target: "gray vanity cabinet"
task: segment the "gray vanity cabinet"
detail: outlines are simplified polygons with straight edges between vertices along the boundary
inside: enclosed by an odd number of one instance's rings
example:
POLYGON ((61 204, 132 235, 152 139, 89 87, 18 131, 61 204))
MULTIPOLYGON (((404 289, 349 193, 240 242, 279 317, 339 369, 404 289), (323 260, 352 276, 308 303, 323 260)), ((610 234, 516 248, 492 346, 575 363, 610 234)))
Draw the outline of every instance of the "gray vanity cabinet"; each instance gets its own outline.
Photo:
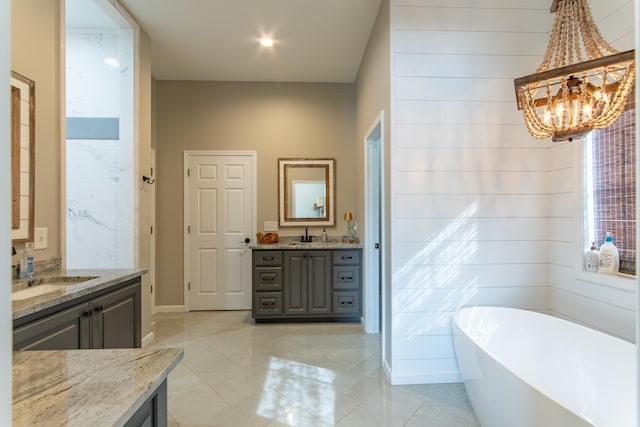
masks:
POLYGON ((141 334, 140 313, 141 307, 140 278, 115 285, 111 288, 73 300, 28 316, 14 320, 13 341, 14 350, 63 350, 99 348, 141 348, 141 334))
POLYGON ((323 250, 313 251, 306 251, 293 250, 284 252, 284 315, 330 314, 331 310, 331 252, 323 250))
POLYGON ((291 249, 277 250, 260 249, 253 251, 253 315, 257 322, 285 320, 322 320, 326 321, 359 320, 360 312, 361 276, 360 248, 354 249, 291 249))
POLYGON ((90 332, 89 303, 84 303, 66 309, 14 329, 13 338, 14 350, 66 350, 90 348, 90 332))
POLYGON ((92 325, 92 348, 96 349, 123 348, 141 348, 141 339, 140 335, 141 325, 140 313, 136 308, 140 303, 140 288, 136 284, 107 294, 92 300, 93 313, 91 317, 92 325))

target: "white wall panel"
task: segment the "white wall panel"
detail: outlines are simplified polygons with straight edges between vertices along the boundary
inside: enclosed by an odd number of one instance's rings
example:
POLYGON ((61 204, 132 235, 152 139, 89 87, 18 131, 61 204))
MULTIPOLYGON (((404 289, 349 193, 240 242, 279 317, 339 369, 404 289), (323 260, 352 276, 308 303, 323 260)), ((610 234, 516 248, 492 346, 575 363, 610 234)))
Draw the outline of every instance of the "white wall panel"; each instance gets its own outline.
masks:
POLYGON ((563 193, 570 194, 572 193, 574 188, 573 177, 573 172, 574 172, 572 168, 565 168, 561 169, 553 170, 549 172, 549 186, 550 184, 549 193, 552 194, 559 194, 563 193))
POLYGON ((394 336, 393 341, 393 346, 398 352, 397 357, 400 359, 441 359, 448 358, 454 351, 454 347, 452 335, 447 335, 405 336, 394 336))
MULTIPOLYGON (((533 2, 530 0, 488 0, 480 2, 476 0, 392 0, 391 4, 398 7, 407 6, 442 7, 475 8, 481 8, 494 9, 499 8, 510 9, 549 10, 549 5, 544 2, 533 2)), ((618 3, 626 0, 614 0, 618 3)))
POLYGON ((550 261, 547 251, 547 242, 539 241, 511 241, 491 242, 483 241, 459 242, 453 241, 417 242, 406 242, 394 241, 392 257, 399 270, 404 265, 442 264, 446 265, 475 264, 546 263, 550 261))
POLYGON ((472 78, 433 78, 399 77, 396 81, 396 100, 420 100, 428 97, 433 100, 480 101, 513 102, 514 94, 513 79, 492 79, 484 78, 480 80, 472 78))
MULTIPOLYGON (((546 241, 551 233, 549 231, 550 222, 548 218, 486 218, 468 217, 462 220, 455 218, 418 218, 397 219, 394 234, 398 241, 510 241, 535 240, 546 241)), ((564 219, 565 223, 571 221, 564 219)))
POLYGON ((397 359, 394 363, 391 381, 395 384, 444 383, 453 382, 462 382, 459 372, 457 361, 454 357, 450 358, 432 359, 397 359))
MULTIPOLYGON (((632 342, 635 341, 635 321, 636 311, 633 309, 625 309, 609 303, 581 295, 564 291, 557 288, 551 288, 550 293, 550 302, 553 311, 557 311, 552 307, 561 307, 562 311, 559 312, 561 316, 584 323, 595 329, 599 329, 607 333, 615 335, 632 342)), ((629 298, 635 300, 633 296, 629 298)))
POLYGON ((449 289, 423 289, 405 288, 395 291, 393 309, 400 312, 428 312, 433 311, 433 307, 437 307, 439 311, 454 311, 462 307, 478 305, 492 305, 512 307, 527 309, 544 309, 547 305, 547 286, 538 287, 514 287, 492 288, 479 288, 473 287, 449 289))
POLYGON ((452 54, 501 55, 539 55, 544 53, 548 39, 548 34, 544 33, 491 32, 454 31, 399 29, 395 32, 395 52, 402 53, 429 53, 452 54))
POLYGON ((468 125, 479 124, 483 125, 490 124, 518 124, 522 122, 522 115, 516 108, 515 100, 511 102, 453 101, 441 100, 395 100, 395 107, 396 115, 395 119, 397 123, 416 123, 461 124, 468 125))
MULTIPOLYGON (((497 78, 511 79, 513 84, 513 78, 529 74, 542 62, 544 51, 536 55, 502 55, 480 56, 473 54, 462 55, 457 53, 453 55, 421 53, 397 53, 395 60, 396 77, 434 77, 497 78)), ((512 83, 512 96, 514 92, 512 83)))
MULTIPOLYGON (((406 195, 395 195, 393 199, 394 218, 398 219, 422 217, 443 217, 447 218, 458 217, 464 218, 471 217, 494 217, 498 218, 509 217, 534 217, 547 216, 550 196, 545 194, 535 195, 450 195, 424 195, 408 194, 406 195)), ((559 210, 563 207, 556 205, 559 210)))
POLYGON ((436 148, 454 147, 481 148, 543 148, 550 147, 552 143, 547 140, 538 140, 531 137, 522 123, 514 124, 468 124, 464 126, 457 124, 446 124, 438 123, 420 124, 396 123, 395 130, 396 138, 392 141, 395 147, 413 147, 436 148))
MULTIPOLYGON (((635 310, 635 299, 628 290, 609 286, 604 286, 593 281, 585 280, 577 277, 573 265, 569 266, 553 265, 550 268, 550 272, 554 280, 554 285, 552 289, 559 290, 571 294, 588 296, 590 298, 599 301, 621 308, 628 310, 635 310)), ((630 282, 634 279, 620 279, 630 282)), ((631 282, 630 287, 634 285, 631 282)), ((597 272, 594 276, 598 276, 597 272)))
MULTIPOLYGON (((581 214, 575 167, 575 144, 533 139, 527 132, 521 113, 516 109, 512 79, 534 72, 544 54, 553 17, 548 11, 549 4, 533 0, 391 0, 392 64, 392 149, 391 162, 392 245, 393 383, 449 381, 458 375, 451 340, 450 315, 457 307, 474 304, 512 306, 543 311, 547 310, 631 338, 635 304, 626 291, 577 280, 573 269, 579 262, 575 218, 581 214)), ((598 2, 594 10, 606 33, 618 38, 614 45, 633 44, 632 2, 625 0, 598 2)))
POLYGON ((418 171, 422 170, 437 171, 455 171, 468 170, 481 172, 498 170, 507 172, 514 171, 547 171, 549 164, 548 150, 534 146, 527 149, 501 149, 497 148, 477 149, 442 148, 419 148, 413 147, 397 148, 393 159, 395 170, 400 171, 418 171))
MULTIPOLYGON (((514 171, 503 172, 499 171, 455 171, 447 172, 437 171, 409 172, 399 171, 394 175, 393 192, 398 195, 403 194, 428 195, 459 194, 493 195, 502 194, 544 194, 547 188, 548 172, 514 171)), ((496 170, 501 166, 497 163, 496 170)))
POLYGON ((602 5, 598 5, 598 9, 592 9, 596 21, 602 35, 613 47, 619 50, 626 50, 634 48, 633 37, 627 37, 634 34, 635 25, 634 18, 634 5, 632 1, 628 1, 623 5, 615 9, 607 2, 589 2, 592 3, 606 3, 608 11, 599 9, 602 5), (601 13, 601 11, 605 13, 602 17, 595 15, 601 13))
MULTIPOLYGON (((480 265, 476 264, 443 265, 432 264, 424 265, 404 265, 398 269, 398 277, 403 278, 394 284, 396 290, 407 288, 464 288, 472 286, 479 287, 490 287, 494 288, 509 287, 545 286, 548 282, 548 271, 546 263, 537 263, 507 264, 502 263, 480 265)), ((440 307, 432 307, 434 311, 440 307)))
POLYGON ((409 28, 419 30, 439 30, 467 32, 471 31, 506 32, 518 33, 522 32, 547 34, 544 28, 537 23, 550 18, 548 10, 536 10, 491 9, 479 7, 468 7, 464 8, 448 7, 427 8, 421 7, 398 7, 395 12, 396 19, 402 23, 402 28, 409 28))

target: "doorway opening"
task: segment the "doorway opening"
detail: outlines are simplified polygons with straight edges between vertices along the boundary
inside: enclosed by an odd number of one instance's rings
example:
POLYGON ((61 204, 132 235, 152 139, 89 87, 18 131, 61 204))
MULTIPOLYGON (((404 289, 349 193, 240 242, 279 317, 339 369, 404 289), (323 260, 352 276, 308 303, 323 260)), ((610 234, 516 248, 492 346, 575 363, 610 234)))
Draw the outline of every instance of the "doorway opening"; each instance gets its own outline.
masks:
POLYGON ((131 268, 135 266, 135 221, 136 202, 135 173, 134 122, 134 29, 109 0, 65 0, 66 132, 65 157, 66 215, 65 264, 67 268, 131 268))
POLYGON ((383 241, 384 213, 382 208, 384 199, 383 176, 384 136, 383 125, 384 113, 382 110, 364 137, 365 156, 365 220, 364 293, 364 327, 366 333, 379 333, 381 329, 382 305, 382 282, 384 263, 382 255, 383 241))

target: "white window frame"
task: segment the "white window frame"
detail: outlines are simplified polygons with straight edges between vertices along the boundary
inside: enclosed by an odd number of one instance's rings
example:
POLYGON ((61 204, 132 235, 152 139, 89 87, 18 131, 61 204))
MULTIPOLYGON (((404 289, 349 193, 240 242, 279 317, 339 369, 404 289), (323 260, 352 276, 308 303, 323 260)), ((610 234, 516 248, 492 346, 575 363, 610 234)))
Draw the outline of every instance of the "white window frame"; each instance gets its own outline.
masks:
POLYGON ((575 140, 570 144, 574 144, 573 154, 574 162, 574 181, 576 185, 575 193, 578 200, 575 211, 576 235, 580 237, 576 243, 577 261, 575 271, 575 278, 579 280, 585 281, 601 285, 635 292, 637 288, 636 276, 620 273, 612 275, 589 272, 585 270, 584 256, 585 252, 591 244, 590 235, 593 235, 593 230, 589 230, 589 224, 585 224, 585 215, 590 209, 593 213, 593 207, 592 202, 586 194, 586 168, 589 160, 584 155, 586 140, 587 136, 582 139, 575 140))

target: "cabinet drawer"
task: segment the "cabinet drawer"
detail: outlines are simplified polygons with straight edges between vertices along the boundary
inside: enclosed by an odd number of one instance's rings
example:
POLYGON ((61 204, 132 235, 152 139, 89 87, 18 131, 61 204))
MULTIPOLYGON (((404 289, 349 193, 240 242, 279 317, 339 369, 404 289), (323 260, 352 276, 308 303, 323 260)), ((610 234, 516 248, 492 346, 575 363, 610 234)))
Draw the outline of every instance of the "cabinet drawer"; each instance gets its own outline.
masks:
POLYGON ((254 251, 254 264, 257 266, 281 266, 283 261, 282 251, 266 250, 268 251, 254 251))
POLYGON ((360 291, 333 291, 333 314, 360 314, 360 291))
POLYGON ((360 289, 360 270, 358 266, 350 266, 348 267, 333 267, 333 289, 360 289))
POLYGON ((360 250, 335 250, 333 254, 333 265, 341 265, 360 264, 360 250))
POLYGON ((278 290, 282 289, 282 267, 262 267, 254 269, 254 290, 259 291, 278 290))
POLYGON ((260 316, 281 315, 282 313, 282 296, 281 292, 261 292, 254 295, 254 317, 260 316))

